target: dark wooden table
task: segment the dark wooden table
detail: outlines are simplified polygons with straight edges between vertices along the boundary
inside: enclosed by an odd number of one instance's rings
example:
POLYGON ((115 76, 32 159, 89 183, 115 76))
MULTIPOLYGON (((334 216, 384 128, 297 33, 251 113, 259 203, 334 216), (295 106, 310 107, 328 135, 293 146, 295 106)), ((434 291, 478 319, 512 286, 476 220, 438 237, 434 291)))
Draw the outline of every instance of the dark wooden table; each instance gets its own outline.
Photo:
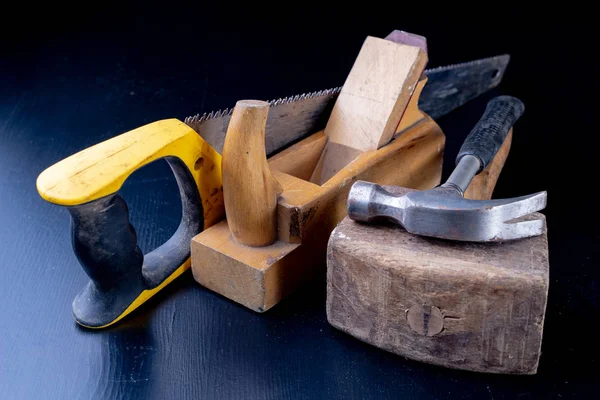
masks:
MULTIPOLYGON (((564 168, 594 166, 592 137, 596 134, 589 102, 583 97, 590 86, 581 81, 589 71, 551 53, 574 43, 567 34, 547 42, 547 33, 502 35, 491 26, 478 32, 476 39, 468 30, 453 31, 447 27, 388 24, 355 27, 352 31, 298 29, 281 36, 260 32, 218 33, 189 28, 185 32, 155 33, 140 22, 137 33, 62 33, 3 39, 0 69, 2 87, 0 91, 0 399, 76 399, 99 398, 156 399, 211 398, 227 399, 400 398, 585 398, 598 389, 598 343, 594 320, 600 310, 598 295, 600 247, 595 196, 583 194, 591 181, 564 168), (548 189, 549 203, 546 211, 550 235, 550 293, 539 373, 534 376, 498 376, 455 371, 418 363, 368 346, 330 327, 326 321, 322 277, 261 316, 197 285, 189 271, 116 327, 95 332, 78 327, 71 317, 71 301, 88 280, 71 250, 68 211, 41 200, 34 183, 43 169, 77 151, 149 122, 230 106, 242 98, 266 99, 342 85, 366 34, 383 36, 396 27, 429 36, 430 67, 508 52, 513 58, 501 88, 439 120, 447 136, 445 177, 461 142, 479 117, 491 95, 502 93, 521 97, 527 110, 515 129, 513 149, 497 188, 496 197, 515 196, 548 189)), ((181 213, 176 185, 165 162, 160 161, 135 173, 122 188, 143 250, 150 251, 168 238, 177 226, 181 213)))

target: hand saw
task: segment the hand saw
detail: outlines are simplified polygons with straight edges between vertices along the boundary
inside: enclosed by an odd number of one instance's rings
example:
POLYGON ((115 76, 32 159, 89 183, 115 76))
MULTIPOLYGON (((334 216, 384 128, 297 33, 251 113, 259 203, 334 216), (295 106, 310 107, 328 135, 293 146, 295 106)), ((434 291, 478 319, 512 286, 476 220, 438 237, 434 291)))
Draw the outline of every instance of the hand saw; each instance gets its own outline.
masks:
MULTIPOLYGON (((80 325, 91 328, 101 328, 114 324, 138 307, 190 267, 190 239, 224 217, 221 172, 221 153, 232 109, 189 117, 182 122, 176 119, 156 121, 118 136, 79 152, 48 168, 39 175, 36 185, 40 196, 51 203, 67 207, 71 217, 72 242, 75 255, 91 280, 73 301, 73 315, 80 325), (178 229, 168 241, 145 256, 138 247, 136 232, 130 222, 127 205, 117 192, 134 170, 159 159, 165 159, 174 173, 182 200, 182 219, 178 229)), ((420 97, 419 108, 435 120, 498 85, 501 81, 509 61, 508 54, 464 63, 427 70, 428 81, 420 97)), ((266 149, 269 156, 324 128, 341 87, 271 101, 266 130, 266 149)))
MULTIPOLYGON (((422 92, 419 102, 419 109, 434 119, 437 119, 496 86, 500 83, 510 59, 508 54, 484 59, 426 70, 427 83, 422 92)), ((266 127, 265 142, 267 155, 270 156, 311 133, 324 129, 332 108, 341 90, 341 86, 329 89, 271 101, 266 127)), ((233 108, 185 118, 185 122, 199 134, 218 152, 222 153, 225 136, 233 108)))

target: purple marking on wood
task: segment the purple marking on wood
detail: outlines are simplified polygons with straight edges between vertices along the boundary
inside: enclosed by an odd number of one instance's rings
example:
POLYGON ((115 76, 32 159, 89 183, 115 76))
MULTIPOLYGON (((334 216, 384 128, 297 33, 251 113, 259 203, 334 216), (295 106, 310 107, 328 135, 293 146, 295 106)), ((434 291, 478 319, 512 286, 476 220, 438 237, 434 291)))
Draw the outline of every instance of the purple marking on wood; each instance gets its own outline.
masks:
POLYGON ((388 35, 384 38, 395 43, 402 44, 419 47, 427 54, 427 41, 426 37, 399 30, 395 30, 388 35))

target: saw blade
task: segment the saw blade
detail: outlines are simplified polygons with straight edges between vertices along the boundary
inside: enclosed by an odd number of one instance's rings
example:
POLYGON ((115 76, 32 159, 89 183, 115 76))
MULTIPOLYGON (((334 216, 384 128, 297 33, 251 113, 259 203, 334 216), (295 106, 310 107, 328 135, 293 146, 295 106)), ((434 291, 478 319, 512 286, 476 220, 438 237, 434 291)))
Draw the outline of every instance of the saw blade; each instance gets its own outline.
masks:
MULTIPOLYGON (((266 125, 265 142, 267 157, 308 135, 324 128, 341 87, 288 97, 271 101, 266 125)), ((186 118, 184 122, 191 127, 218 152, 222 153, 226 133, 233 108, 186 118)))
MULTIPOLYGON (((437 119, 496 86, 500 83, 510 59, 509 55, 502 55, 468 62, 425 70, 428 80, 419 99, 420 110, 437 119)), ((266 125, 265 141, 267 157, 324 128, 342 87, 336 87, 329 89, 270 101, 270 107, 266 125)), ((217 152, 222 153, 226 132, 234 108, 186 117, 184 122, 202 136, 217 152)))
POLYGON ((510 59, 510 55, 502 55, 454 65, 439 67, 425 71, 428 79, 419 99, 419 109, 426 113, 435 120, 439 118, 498 85, 501 81, 510 59))

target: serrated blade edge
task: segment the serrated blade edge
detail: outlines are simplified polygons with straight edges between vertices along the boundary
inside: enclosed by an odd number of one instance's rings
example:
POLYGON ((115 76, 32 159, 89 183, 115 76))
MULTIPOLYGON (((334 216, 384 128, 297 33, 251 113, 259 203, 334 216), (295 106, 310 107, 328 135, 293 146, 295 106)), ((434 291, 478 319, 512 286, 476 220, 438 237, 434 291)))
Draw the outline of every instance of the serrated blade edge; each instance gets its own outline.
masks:
MULTIPOLYGON (((434 119, 441 117, 472 99, 498 85, 501 81, 510 59, 510 55, 501 55, 425 70, 428 80, 419 99, 419 108, 434 119)), ((339 86, 333 88, 280 98, 269 101, 270 107, 267 123, 265 143, 267 155, 271 155, 307 136, 324 128, 334 104, 343 87, 339 86)), ((198 114, 185 118, 184 122, 197 132, 218 152, 222 153, 226 131, 234 107, 208 113, 198 114)))
MULTIPOLYGON (((314 132, 323 129, 336 99, 341 90, 341 86, 328 89, 277 99, 271 100, 267 122, 265 143, 268 156, 314 132)), ((200 134, 217 152, 222 153, 226 130, 234 108, 207 113, 199 114, 185 118, 184 122, 200 134)))

